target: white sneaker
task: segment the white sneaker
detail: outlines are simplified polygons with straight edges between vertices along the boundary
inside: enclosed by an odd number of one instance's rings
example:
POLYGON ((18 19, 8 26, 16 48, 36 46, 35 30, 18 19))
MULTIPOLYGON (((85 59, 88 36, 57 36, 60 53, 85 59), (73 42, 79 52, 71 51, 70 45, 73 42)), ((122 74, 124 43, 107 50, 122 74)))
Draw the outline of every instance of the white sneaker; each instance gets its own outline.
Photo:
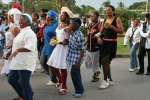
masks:
POLYGON ((51 86, 55 86, 56 84, 50 80, 50 81, 46 83, 46 85, 51 86))
POLYGON ((110 86, 113 86, 115 84, 113 80, 109 80, 108 78, 107 82, 108 81, 110 86))
POLYGON ((141 67, 136 67, 135 70, 139 70, 140 68, 141 67))
POLYGON ((108 88, 110 84, 108 83, 110 82, 108 82, 104 80, 103 80, 100 86, 99 87, 100 89, 104 89, 108 88))
POLYGON ((136 69, 129 68, 129 72, 134 72, 135 70, 136 69))

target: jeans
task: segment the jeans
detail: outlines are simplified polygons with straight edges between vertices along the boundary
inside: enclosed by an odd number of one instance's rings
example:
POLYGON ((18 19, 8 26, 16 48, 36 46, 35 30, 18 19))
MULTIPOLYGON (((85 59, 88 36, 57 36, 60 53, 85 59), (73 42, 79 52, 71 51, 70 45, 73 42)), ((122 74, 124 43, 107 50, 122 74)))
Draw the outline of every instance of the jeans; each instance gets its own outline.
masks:
POLYGON ((40 58, 40 62, 47 74, 50 75, 50 78, 52 82, 57 83, 57 81, 56 77, 50 68, 47 64, 47 62, 49 58, 49 56, 48 55, 44 55, 42 54, 40 58))
POLYGON ((139 59, 140 71, 143 72, 144 72, 144 58, 146 54, 147 51, 148 59, 148 63, 147 72, 150 73, 150 49, 145 49, 145 47, 140 47, 139 49, 139 53, 138 57, 139 59))
POLYGON ((137 55, 137 51, 139 47, 139 43, 134 44, 136 45, 131 45, 130 54, 130 68, 134 69, 134 68, 138 67, 137 55))
POLYGON ((83 94, 84 90, 84 88, 82 82, 81 76, 80 69, 79 69, 74 66, 72 66, 71 71, 71 76, 73 84, 75 89, 75 93, 83 94))
POLYGON ((33 72, 26 70, 11 70, 8 77, 8 81, 11 86, 12 86, 19 96, 23 98, 23 100, 33 100, 33 96, 32 98, 33 94, 32 89, 30 83, 31 73, 33 72))

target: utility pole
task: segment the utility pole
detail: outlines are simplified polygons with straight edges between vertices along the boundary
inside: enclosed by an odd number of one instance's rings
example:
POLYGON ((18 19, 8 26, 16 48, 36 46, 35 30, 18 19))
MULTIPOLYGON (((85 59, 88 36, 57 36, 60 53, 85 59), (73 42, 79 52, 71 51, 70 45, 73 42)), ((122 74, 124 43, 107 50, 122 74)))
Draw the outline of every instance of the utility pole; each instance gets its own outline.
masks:
POLYGON ((147 0, 146 5, 146 13, 150 12, 148 10, 148 6, 149 0, 147 0))

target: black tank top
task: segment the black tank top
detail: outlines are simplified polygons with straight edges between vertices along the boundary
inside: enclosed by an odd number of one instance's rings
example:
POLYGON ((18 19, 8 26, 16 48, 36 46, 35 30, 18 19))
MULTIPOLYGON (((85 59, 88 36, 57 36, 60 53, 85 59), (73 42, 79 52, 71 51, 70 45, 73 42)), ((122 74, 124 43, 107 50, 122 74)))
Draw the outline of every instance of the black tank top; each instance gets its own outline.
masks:
MULTIPOLYGON (((103 34, 103 38, 110 39, 117 39, 117 32, 116 32, 113 30, 108 28, 106 29, 105 27, 102 33, 103 34)), ((116 24, 117 17, 115 17, 111 25, 115 26, 116 28, 117 26, 117 22, 116 24)), ((105 22, 104 21, 104 23, 105 23, 105 22)))

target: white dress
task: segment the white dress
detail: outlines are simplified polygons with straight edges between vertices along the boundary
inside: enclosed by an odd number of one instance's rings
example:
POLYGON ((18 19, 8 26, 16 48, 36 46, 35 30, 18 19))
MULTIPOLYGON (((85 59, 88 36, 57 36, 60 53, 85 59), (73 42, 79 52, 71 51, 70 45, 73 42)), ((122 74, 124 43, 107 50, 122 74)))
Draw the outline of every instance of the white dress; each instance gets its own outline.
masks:
MULTIPOLYGON (((4 66, 3 66, 0 74, 8 74, 9 73, 10 61, 11 60, 8 60, 4 59, 4 66)), ((5 33, 6 41, 5 39, 6 43, 6 46, 11 45, 12 45, 14 37, 11 32, 7 32, 5 33)), ((10 51, 11 53, 11 49, 6 49, 5 47, 3 56, 6 57, 6 56, 10 51)))
MULTIPOLYGON (((47 63, 49 66, 60 69, 67 69, 66 58, 68 50, 68 46, 66 44, 66 46, 59 44, 57 44, 52 53, 47 63)), ((56 32, 56 37, 58 41, 63 42, 65 38, 66 39, 67 38, 66 33, 65 34, 64 29, 58 29, 57 27, 56 32)))

